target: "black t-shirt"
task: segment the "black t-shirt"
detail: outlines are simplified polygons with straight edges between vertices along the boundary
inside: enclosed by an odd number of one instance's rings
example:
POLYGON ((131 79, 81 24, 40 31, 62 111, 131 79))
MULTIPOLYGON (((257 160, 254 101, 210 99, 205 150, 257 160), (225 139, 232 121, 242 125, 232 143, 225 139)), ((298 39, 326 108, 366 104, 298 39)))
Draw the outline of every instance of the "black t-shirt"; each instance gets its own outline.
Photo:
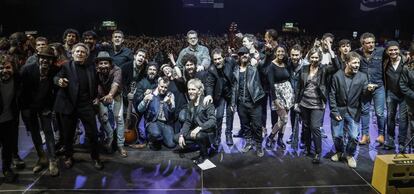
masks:
POLYGON ((88 104, 92 102, 89 92, 89 84, 90 84, 88 79, 87 68, 89 68, 85 65, 81 65, 77 64, 74 66, 76 67, 77 75, 79 82, 78 101, 78 105, 81 106, 85 104, 88 104))

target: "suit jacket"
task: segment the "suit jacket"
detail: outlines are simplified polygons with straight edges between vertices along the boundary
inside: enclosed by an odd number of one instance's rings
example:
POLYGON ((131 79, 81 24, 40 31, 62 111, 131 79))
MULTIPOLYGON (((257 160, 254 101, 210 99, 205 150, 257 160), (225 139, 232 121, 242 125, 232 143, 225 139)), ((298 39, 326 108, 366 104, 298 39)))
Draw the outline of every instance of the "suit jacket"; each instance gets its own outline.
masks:
MULTIPOLYGON (((54 108, 55 112, 66 114, 71 114, 74 110, 78 103, 79 85, 79 80, 76 69, 74 61, 70 60, 68 63, 64 64, 62 68, 58 74, 54 78, 54 82, 57 86, 59 78, 67 78, 69 81, 68 86, 64 88, 60 88, 57 93, 54 108)), ((97 96, 97 88, 96 73, 96 69, 94 64, 82 64, 87 66, 87 73, 89 85, 89 95, 92 102, 97 96)))
POLYGON ((361 100, 363 96, 367 94, 367 90, 368 80, 366 73, 359 72, 355 74, 353 78, 350 86, 349 91, 347 91, 345 79, 345 73, 343 70, 339 70, 338 72, 333 75, 330 93, 329 95, 330 101, 331 118, 335 119, 336 116, 344 117, 345 113, 349 113, 355 121, 359 121, 361 113, 361 100))
MULTIPOLYGON (((215 65, 211 65, 208 70, 208 73, 207 78, 205 82, 205 87, 206 95, 211 95, 213 98, 214 102, 218 102, 221 97, 223 97, 227 99, 231 99, 231 95, 232 91, 224 91, 225 86, 220 77, 217 69, 215 65)), ((233 76, 233 68, 235 64, 234 60, 230 59, 226 59, 223 68, 224 75, 224 79, 226 79, 228 83, 232 84, 233 76)), ((233 88, 230 84, 229 88, 233 88)))
POLYGON ((206 133, 215 131, 216 127, 216 120, 215 109, 214 105, 210 102, 207 106, 203 104, 204 96, 200 96, 199 103, 197 107, 196 107, 191 103, 188 104, 187 116, 182 128, 181 127, 180 134, 185 137, 194 129, 199 126, 201 127, 201 131, 208 132, 206 133))
MULTIPOLYGON (((21 81, 20 76, 16 73, 15 73, 12 79, 14 79, 14 97, 12 100, 11 108, 13 116, 13 118, 16 122, 16 127, 18 126, 19 118, 19 103, 18 99, 21 94, 21 81)), ((0 115, 2 114, 4 110, 3 110, 5 106, 3 100, 2 96, 2 92, 0 90, 0 115)))
POLYGON ((133 81, 137 85, 139 81, 140 81, 145 78, 146 74, 146 66, 147 65, 143 64, 144 66, 135 80, 134 78, 134 74, 133 61, 128 61, 121 67, 122 81, 123 95, 126 96, 130 92, 131 84, 133 81))
POLYGON ((53 89, 54 89, 53 78, 54 74, 53 69, 50 69, 49 74, 45 80, 40 81, 40 74, 39 65, 36 61, 35 63, 27 64, 21 71, 22 93, 20 100, 21 109, 26 109, 30 108, 35 109, 45 109, 52 110, 54 101, 55 101, 53 89))

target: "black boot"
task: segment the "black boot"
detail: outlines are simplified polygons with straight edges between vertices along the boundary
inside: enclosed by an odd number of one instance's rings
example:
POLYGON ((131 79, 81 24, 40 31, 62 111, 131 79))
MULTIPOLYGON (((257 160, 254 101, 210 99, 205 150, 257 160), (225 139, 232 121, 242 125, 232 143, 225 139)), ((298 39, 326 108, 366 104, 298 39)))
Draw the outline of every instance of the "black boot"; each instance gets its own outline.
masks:
POLYGON ((284 150, 285 148, 286 150, 286 146, 284 142, 283 141, 283 133, 279 133, 278 136, 277 141, 277 145, 284 150))
POLYGON ((274 138, 275 136, 276 135, 272 133, 266 138, 266 142, 265 144, 266 148, 270 149, 274 147, 275 142, 274 138))

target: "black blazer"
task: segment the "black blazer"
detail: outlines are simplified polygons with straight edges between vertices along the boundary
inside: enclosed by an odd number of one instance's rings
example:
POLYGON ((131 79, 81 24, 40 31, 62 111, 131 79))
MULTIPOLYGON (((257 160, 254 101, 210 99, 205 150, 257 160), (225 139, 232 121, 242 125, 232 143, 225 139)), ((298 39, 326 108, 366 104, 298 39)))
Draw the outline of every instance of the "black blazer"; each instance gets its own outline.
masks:
POLYGON ((368 91, 367 89, 368 81, 367 75, 365 73, 359 72, 355 74, 348 92, 346 88, 345 77, 345 73, 343 70, 339 70, 338 72, 334 74, 332 78, 332 82, 329 95, 330 101, 331 118, 335 119, 336 116, 344 117, 345 113, 348 112, 354 120, 358 122, 360 120, 361 110, 361 100, 364 95, 367 95, 368 91))
POLYGON ((199 100, 199 105, 195 108, 190 102, 188 105, 187 116, 182 128, 181 127, 180 134, 181 134, 185 137, 194 129, 199 126, 203 129, 200 130, 208 133, 213 132, 214 132, 216 128, 216 120, 215 109, 214 105, 210 102, 207 106, 203 104, 204 96, 201 96, 199 100))
MULTIPOLYGON (((218 71, 215 65, 210 65, 205 83, 205 89, 206 95, 211 95, 213 98, 214 102, 218 102, 221 97, 223 97, 227 99, 231 99, 231 95, 232 91, 223 91, 224 87, 225 87, 224 84, 220 78, 218 71), (224 92, 228 92, 229 93, 224 93, 224 92)), ((233 69, 235 65, 235 61, 229 58, 226 58, 225 61, 223 68, 224 76, 224 80, 225 78, 228 82, 228 83, 232 84, 233 76, 233 69)), ((228 88, 232 88, 231 84, 228 88)))
POLYGON ((133 75, 134 71, 133 66, 133 61, 130 61, 126 63, 121 67, 122 75, 122 82, 123 92, 122 92, 124 96, 128 96, 127 95, 130 91, 132 81, 133 83, 134 81, 137 86, 138 82, 145 78, 146 74, 146 64, 143 64, 144 66, 139 74, 137 79, 134 80, 133 75))
MULTIPOLYGON (((14 96, 12 100, 11 107, 13 118, 16 122, 15 124, 17 124, 16 127, 17 127, 19 120, 19 103, 18 99, 21 94, 21 80, 19 75, 17 74, 19 73, 15 73, 12 79, 14 79, 14 96)), ((0 115, 3 113, 4 105, 5 107, 2 96, 3 95, 1 91, 0 92, 0 115)))
POLYGON ((30 108, 37 109, 45 109, 52 110, 55 99, 54 91, 53 77, 55 73, 51 67, 48 77, 43 81, 41 89, 40 86, 40 75, 39 66, 37 62, 29 64, 25 65, 21 70, 22 94, 20 100, 20 106, 22 110, 30 108))
MULTIPOLYGON (((72 114, 78 102, 79 82, 78 75, 77 77, 77 72, 74 61, 70 60, 68 63, 64 64, 62 68, 58 74, 54 78, 54 82, 57 86, 59 78, 67 78, 69 81, 68 86, 64 88, 60 88, 57 93, 54 108, 55 112, 66 114, 72 114)), ((89 95, 92 102, 97 96, 97 88, 96 73, 96 69, 94 64, 82 64, 87 66, 87 73, 89 84, 89 95)))

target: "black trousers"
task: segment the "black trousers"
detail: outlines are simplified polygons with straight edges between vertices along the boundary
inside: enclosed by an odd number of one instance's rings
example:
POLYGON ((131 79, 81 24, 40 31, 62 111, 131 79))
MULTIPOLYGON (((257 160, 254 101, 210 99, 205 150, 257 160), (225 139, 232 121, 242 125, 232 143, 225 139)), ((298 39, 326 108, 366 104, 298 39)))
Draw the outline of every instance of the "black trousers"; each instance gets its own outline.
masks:
POLYGON ((31 133, 32 140, 35 148, 38 154, 44 153, 43 152, 42 139, 40 133, 41 128, 45 135, 49 159, 55 159, 55 142, 54 135, 52 127, 52 110, 43 110, 45 111, 25 109, 21 111, 22 120, 31 133), (39 124, 39 118, 41 123, 39 124))
POLYGON ((12 137, 13 137, 13 135, 18 129, 15 124, 15 120, 9 120, 11 121, 1 122, 0 125, 0 143, 2 146, 2 166, 3 172, 11 168, 11 162, 12 158, 13 146, 14 141, 12 137))
MULTIPOLYGON (((197 134, 195 138, 190 137, 191 131, 187 134, 189 135, 184 136, 185 142, 187 146, 188 146, 195 143, 196 144, 199 146, 200 150, 200 155, 203 157, 207 157, 208 155, 208 149, 210 146, 210 138, 209 133, 202 131, 201 131, 197 134)), ((180 134, 175 134, 174 136, 174 140, 177 145, 178 145, 180 134)))
POLYGON ((91 146, 91 158, 95 160, 99 160, 98 131, 96 121, 96 113, 92 104, 82 107, 77 107, 72 114, 66 115, 68 114, 61 114, 64 134, 64 140, 66 149, 65 154, 66 157, 73 157, 73 149, 74 137, 76 130, 76 125, 79 118, 85 129, 86 136, 90 142, 91 146))
POLYGON ((310 152, 312 140, 313 141, 315 148, 315 150, 316 154, 320 154, 321 152, 322 143, 321 132, 320 128, 322 125, 324 113, 324 109, 311 109, 305 108, 301 106, 301 113, 303 129, 304 138, 307 150, 309 150, 310 152))
POLYGON ((237 108, 238 106, 238 114, 240 118, 241 126, 242 129, 246 129, 246 133, 245 137, 249 140, 253 140, 257 145, 261 145, 263 139, 262 134, 262 107, 260 103, 261 102, 253 103, 249 103, 239 102, 237 108))

